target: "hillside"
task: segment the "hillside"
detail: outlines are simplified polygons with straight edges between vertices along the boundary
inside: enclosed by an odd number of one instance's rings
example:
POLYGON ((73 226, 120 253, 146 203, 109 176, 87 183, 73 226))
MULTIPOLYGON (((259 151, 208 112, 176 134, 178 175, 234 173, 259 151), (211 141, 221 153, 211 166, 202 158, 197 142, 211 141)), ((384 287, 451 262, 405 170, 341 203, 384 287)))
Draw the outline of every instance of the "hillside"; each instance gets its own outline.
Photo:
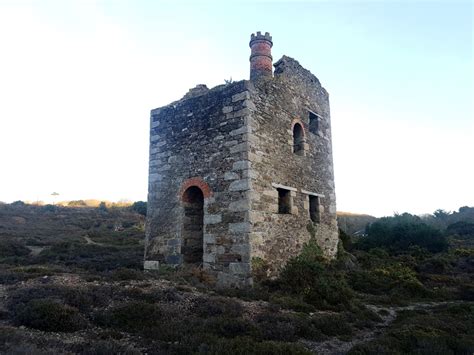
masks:
POLYGON ((0 205, 0 353, 109 354, 121 353, 126 354, 342 354, 420 353, 471 354, 474 350, 474 252, 468 246, 474 235, 449 235, 449 247, 436 253, 422 248, 394 249, 358 244, 345 237, 344 246, 348 251, 340 250, 337 260, 329 263, 323 259, 315 243, 308 243, 301 255, 291 260, 276 280, 267 279, 263 270, 255 266, 256 286, 251 289, 216 290, 212 286, 213 279, 201 268, 161 269, 159 273, 144 273, 141 269, 143 254, 143 217, 127 208, 78 208, 20 205, 0 205))
POLYGON ((365 214, 357 214, 348 212, 344 212, 340 211, 342 212, 337 212, 338 227, 342 229, 345 233, 349 235, 360 234, 364 234, 366 226, 371 223, 378 219, 373 216, 365 214))

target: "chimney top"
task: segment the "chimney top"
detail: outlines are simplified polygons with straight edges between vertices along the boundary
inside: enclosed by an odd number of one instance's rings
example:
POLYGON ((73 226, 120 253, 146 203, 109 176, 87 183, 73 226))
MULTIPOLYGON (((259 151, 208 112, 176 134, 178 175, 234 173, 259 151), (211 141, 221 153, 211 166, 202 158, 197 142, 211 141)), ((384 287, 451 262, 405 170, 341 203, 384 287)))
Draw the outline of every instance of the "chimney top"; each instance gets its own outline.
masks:
POLYGON ((250 62, 250 80, 254 80, 263 77, 273 77, 273 71, 271 49, 273 45, 272 38, 269 32, 265 32, 263 36, 259 30, 256 34, 251 33, 251 38, 249 44, 251 49, 250 62))

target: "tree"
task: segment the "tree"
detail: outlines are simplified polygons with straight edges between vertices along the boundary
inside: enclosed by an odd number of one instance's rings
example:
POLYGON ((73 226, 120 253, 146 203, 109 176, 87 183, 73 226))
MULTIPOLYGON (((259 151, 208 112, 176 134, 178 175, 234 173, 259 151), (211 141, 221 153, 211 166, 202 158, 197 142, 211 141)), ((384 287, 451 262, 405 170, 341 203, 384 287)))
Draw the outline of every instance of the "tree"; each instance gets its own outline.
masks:
POLYGON ((134 202, 131 207, 133 211, 134 211, 144 216, 148 215, 147 214, 147 202, 141 201, 136 201, 138 202, 134 202))
POLYGON ((98 207, 99 211, 103 212, 107 212, 108 210, 105 202, 104 201, 100 202, 100 203, 98 207))
POLYGON ((417 216, 406 213, 400 215, 396 215, 392 217, 384 217, 378 220, 367 227, 368 236, 361 239, 361 247, 366 248, 381 247, 393 251, 402 251, 407 250, 413 246, 423 247, 432 252, 439 252, 447 249, 448 245, 446 237, 437 229, 426 224, 417 216))

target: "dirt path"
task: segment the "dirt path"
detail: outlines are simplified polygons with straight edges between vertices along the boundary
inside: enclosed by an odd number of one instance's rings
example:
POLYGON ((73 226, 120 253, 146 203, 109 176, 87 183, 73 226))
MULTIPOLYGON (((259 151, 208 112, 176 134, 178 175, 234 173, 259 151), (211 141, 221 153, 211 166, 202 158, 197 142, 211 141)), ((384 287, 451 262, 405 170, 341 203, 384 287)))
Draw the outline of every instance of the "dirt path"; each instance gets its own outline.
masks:
POLYGON ((346 354, 348 352, 356 345, 370 341, 381 335, 386 327, 387 328, 397 317, 397 313, 406 310, 414 310, 427 309, 446 304, 455 304, 460 302, 438 302, 416 303, 408 306, 390 307, 367 305, 369 309, 377 313, 382 318, 382 322, 378 323, 374 329, 362 330, 355 333, 350 341, 343 341, 335 337, 322 342, 316 342, 304 339, 300 341, 307 348, 317 354, 334 355, 346 354))
POLYGON ((99 243, 94 241, 88 236, 83 236, 83 237, 85 240, 87 244, 91 244, 95 245, 104 246, 104 244, 103 243, 99 243))
POLYGON ((44 247, 36 246, 27 246, 29 245, 25 246, 29 249, 30 249, 30 255, 32 256, 36 256, 40 254, 43 249, 44 251, 44 247))

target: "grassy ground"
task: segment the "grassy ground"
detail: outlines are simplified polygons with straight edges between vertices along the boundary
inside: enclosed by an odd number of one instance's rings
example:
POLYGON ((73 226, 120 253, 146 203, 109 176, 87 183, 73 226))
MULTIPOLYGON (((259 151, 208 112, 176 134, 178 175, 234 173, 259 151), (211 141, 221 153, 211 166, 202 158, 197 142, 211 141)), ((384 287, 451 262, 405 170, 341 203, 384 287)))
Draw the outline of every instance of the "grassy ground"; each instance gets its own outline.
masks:
POLYGON ((464 240, 451 240, 451 248, 446 252, 435 254, 416 249, 400 254, 390 254, 382 249, 341 251, 336 261, 328 264, 321 258, 318 248, 310 243, 301 256, 291 261, 278 280, 267 280, 261 274, 259 283, 251 290, 214 290, 206 284, 206 274, 199 268, 163 269, 158 273, 142 273, 141 266, 143 251, 143 217, 125 208, 106 209, 0 205, 0 353, 109 354, 193 354, 306 354, 311 353, 332 354, 341 353, 370 354, 472 354, 474 350, 474 289, 473 284, 474 254, 464 240))

